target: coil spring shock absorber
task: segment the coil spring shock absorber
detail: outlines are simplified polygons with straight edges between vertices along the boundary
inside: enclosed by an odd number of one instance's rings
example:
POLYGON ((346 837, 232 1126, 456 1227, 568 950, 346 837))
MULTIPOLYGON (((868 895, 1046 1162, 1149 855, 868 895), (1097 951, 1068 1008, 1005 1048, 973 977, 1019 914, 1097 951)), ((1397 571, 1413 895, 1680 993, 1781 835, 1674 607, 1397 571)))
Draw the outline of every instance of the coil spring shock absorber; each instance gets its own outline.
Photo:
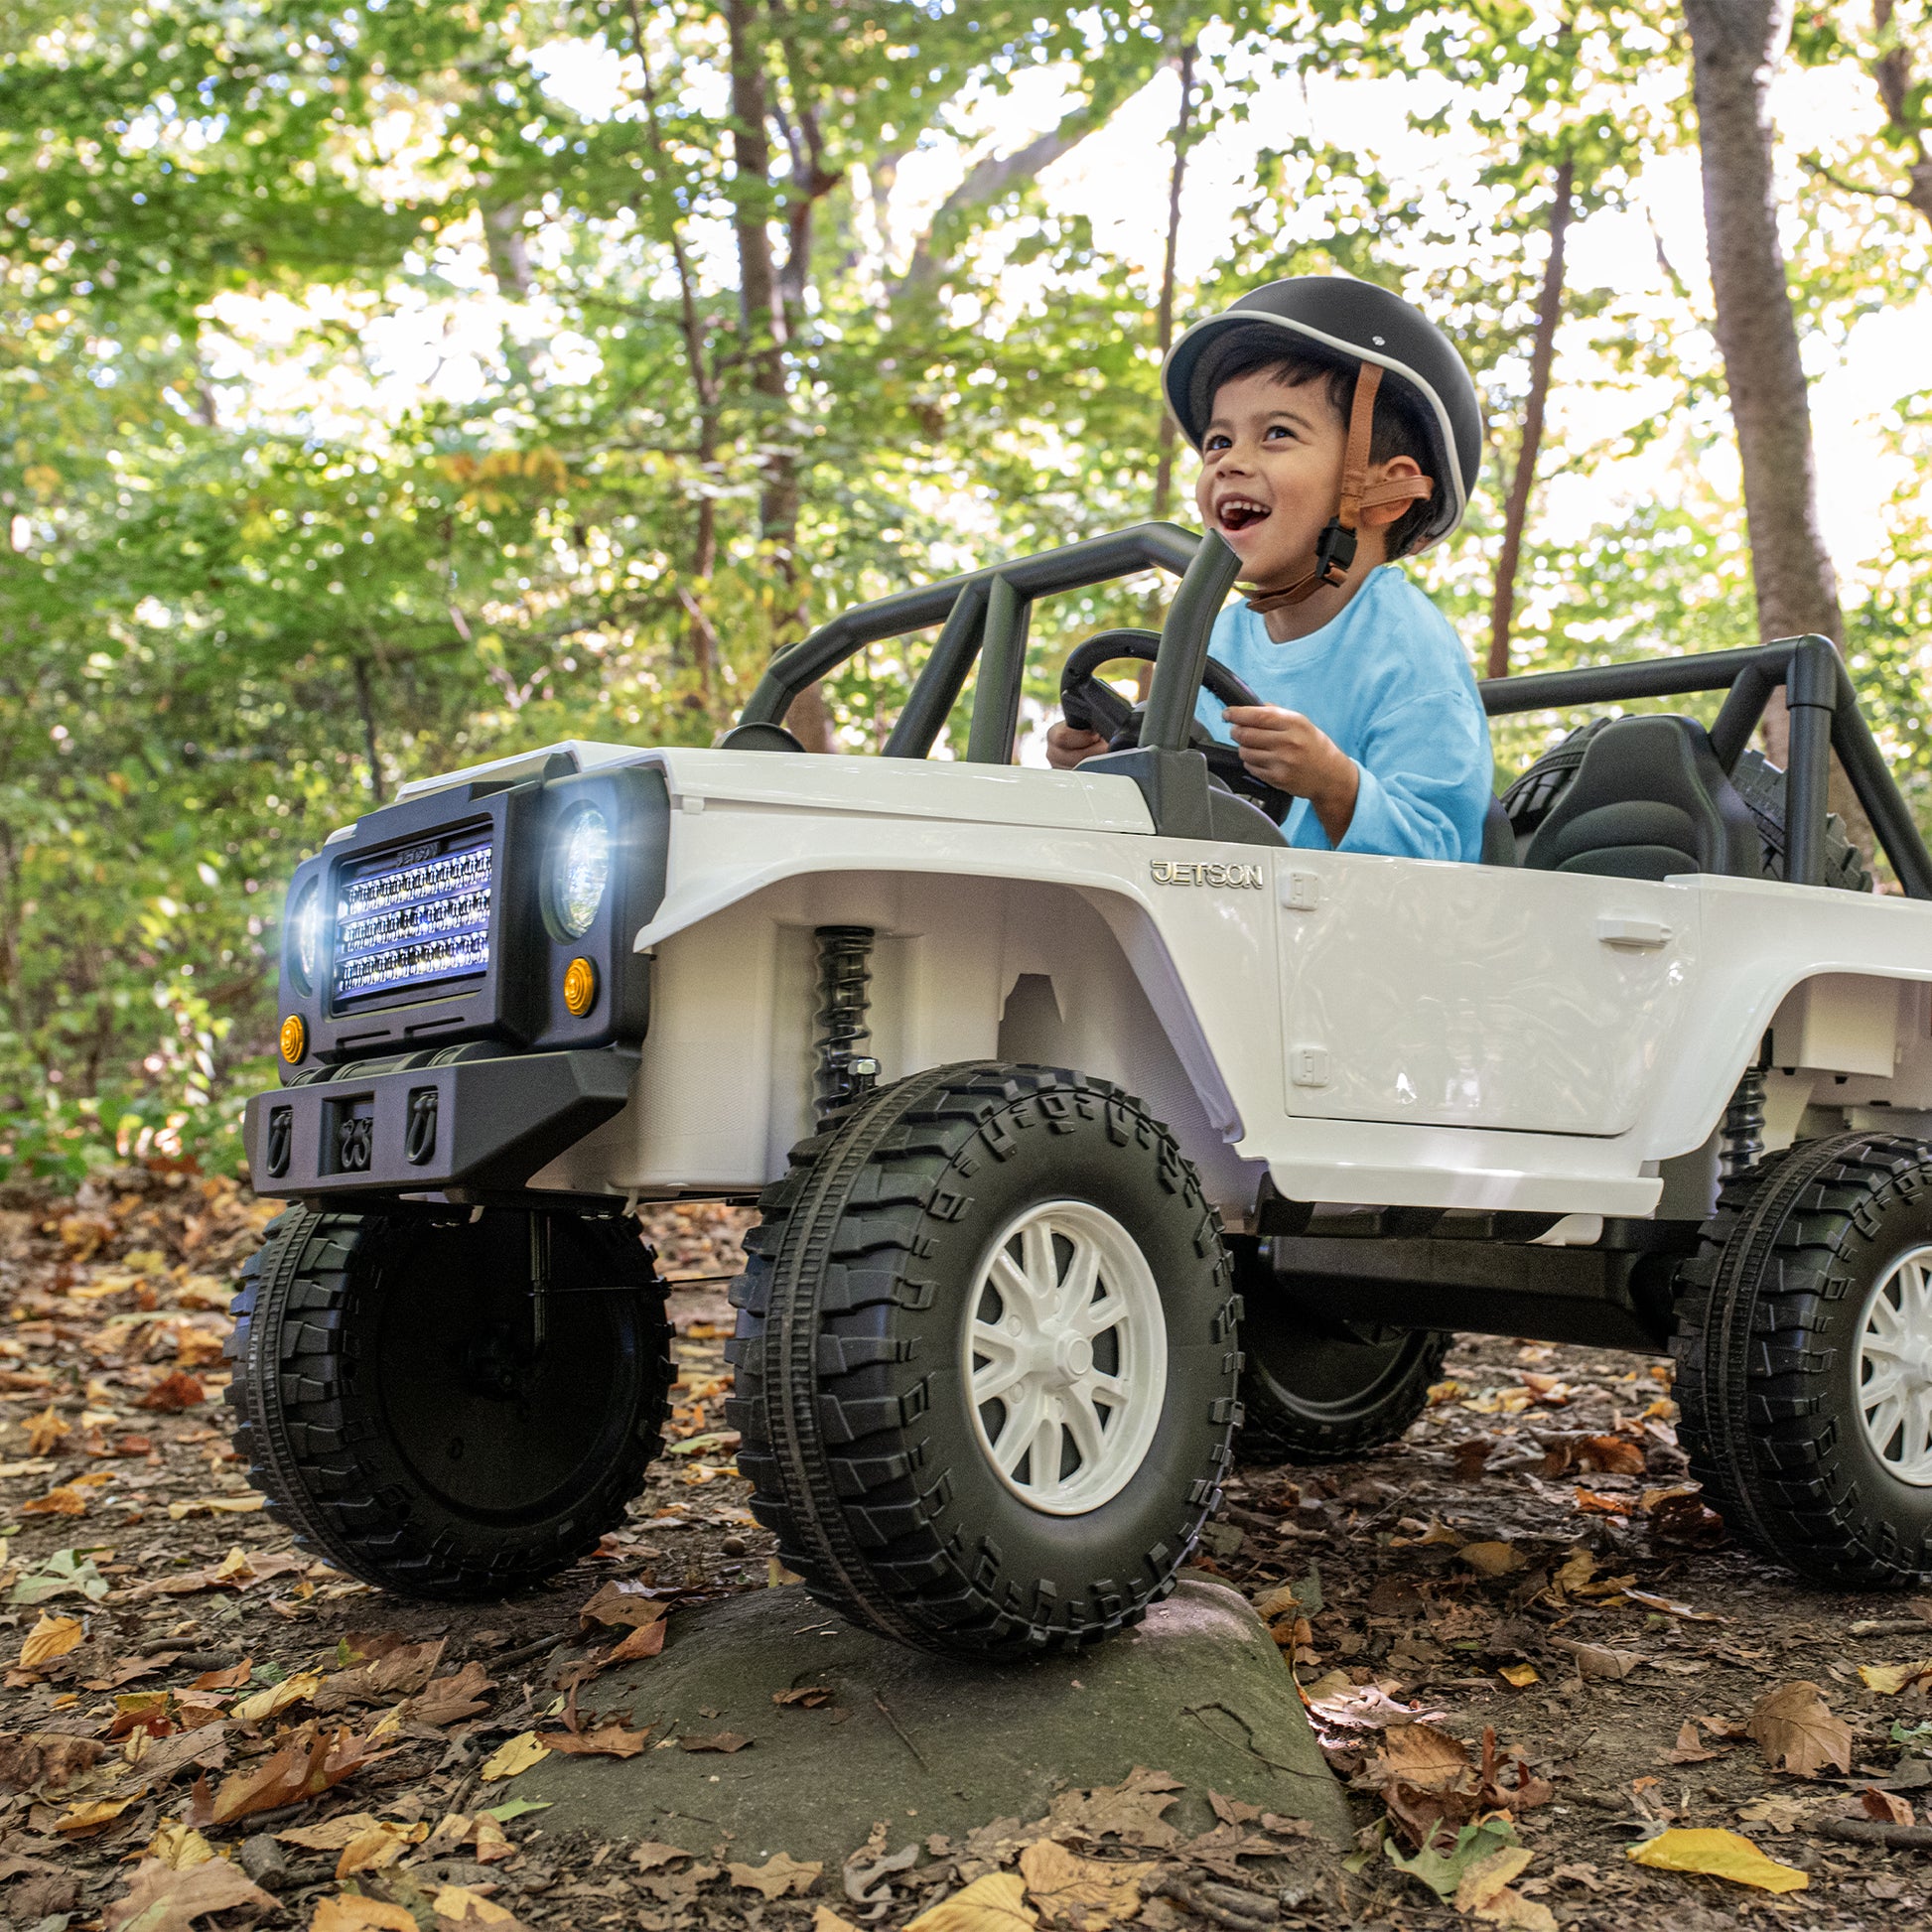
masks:
POLYGON ((815 1114, 821 1131, 875 1086, 880 1062, 863 1049, 871 1038, 867 1021, 871 950, 875 934, 871 927, 830 925, 815 928, 819 962, 815 1087, 815 1114))
POLYGON ((1746 1069, 1739 1081, 1724 1117, 1719 1153, 1719 1184, 1735 1179, 1757 1165, 1763 1156, 1766 1113, 1765 1071, 1761 1065, 1746 1069))

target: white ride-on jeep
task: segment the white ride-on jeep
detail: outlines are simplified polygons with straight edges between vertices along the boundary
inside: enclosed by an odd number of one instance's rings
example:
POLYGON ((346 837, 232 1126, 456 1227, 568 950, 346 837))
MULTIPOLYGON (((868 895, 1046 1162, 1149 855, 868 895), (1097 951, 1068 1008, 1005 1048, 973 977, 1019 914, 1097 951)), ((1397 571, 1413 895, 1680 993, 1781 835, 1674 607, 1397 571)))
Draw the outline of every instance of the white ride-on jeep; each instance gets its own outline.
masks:
POLYGON ((1155 524, 995 567, 851 612, 778 658, 720 750, 574 743, 417 783, 332 840, 294 876, 280 979, 285 1084, 247 1109, 254 1186, 293 1201, 245 1272, 230 1393, 254 1480, 306 1545, 373 1585, 426 1597, 497 1595, 570 1565, 620 1521, 658 1446, 673 1371, 660 1281, 626 1214, 642 1201, 758 1200, 733 1353, 740 1465, 784 1558, 828 1606, 909 1644, 992 1657, 1095 1640, 1133 1622, 1173 1585, 1240 1441, 1275 1460, 1350 1456, 1398 1436, 1422 1408, 1452 1329, 1672 1352, 1694 1469, 1735 1533, 1811 1578, 1861 1587, 1907 1583, 1932 1566, 1932 865, 1824 639, 1492 682, 1492 714, 1728 690, 1712 729, 1660 712, 1597 721, 1517 782, 1477 866, 1290 849, 1240 765, 1192 725, 1199 684, 1241 701, 1205 648, 1237 564, 1222 540, 1155 524), (1183 574, 1163 632, 1110 632, 1074 653, 1063 694, 1122 748, 1064 773, 1013 763, 1030 604, 1155 565, 1183 574), (805 757, 780 724, 793 697, 866 643, 940 627, 883 757, 805 757), (1904 892, 1873 893, 1825 803, 1835 747, 1904 892), (1775 686, 1792 706, 1788 775, 1744 748, 1775 686), (1098 668, 1132 654, 1154 659, 1150 698, 1133 718, 1098 668), (928 756, 972 676, 965 758, 928 756))

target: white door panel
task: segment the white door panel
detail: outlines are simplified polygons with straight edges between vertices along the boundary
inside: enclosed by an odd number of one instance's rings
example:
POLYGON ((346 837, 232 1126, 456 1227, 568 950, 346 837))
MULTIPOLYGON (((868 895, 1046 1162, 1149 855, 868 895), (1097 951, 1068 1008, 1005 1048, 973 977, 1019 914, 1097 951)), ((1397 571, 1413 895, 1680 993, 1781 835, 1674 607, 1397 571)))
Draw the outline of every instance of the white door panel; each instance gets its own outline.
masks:
POLYGON ((1698 945, 1698 897, 1689 886, 1336 854, 1299 853, 1282 870, 1281 908, 1289 1112, 1302 1116, 1595 1135, 1619 1135, 1633 1127, 1684 1000, 1698 945))

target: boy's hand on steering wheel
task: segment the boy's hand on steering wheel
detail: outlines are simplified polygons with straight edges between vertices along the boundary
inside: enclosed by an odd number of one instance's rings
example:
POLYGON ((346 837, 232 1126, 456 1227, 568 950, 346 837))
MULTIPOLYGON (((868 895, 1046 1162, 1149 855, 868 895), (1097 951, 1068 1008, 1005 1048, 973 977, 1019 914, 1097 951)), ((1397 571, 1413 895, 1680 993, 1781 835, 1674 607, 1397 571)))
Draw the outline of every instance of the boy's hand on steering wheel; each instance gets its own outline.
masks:
POLYGON ((1305 716, 1274 705, 1232 706, 1222 712, 1246 769, 1256 777, 1280 789, 1308 799, 1332 844, 1339 844, 1353 817, 1360 775, 1354 761, 1305 716))
POLYGON ((1109 741, 1099 734, 1080 729, 1061 721, 1050 726, 1047 734, 1046 755, 1049 767, 1058 770, 1070 770, 1089 758, 1107 750, 1109 741))

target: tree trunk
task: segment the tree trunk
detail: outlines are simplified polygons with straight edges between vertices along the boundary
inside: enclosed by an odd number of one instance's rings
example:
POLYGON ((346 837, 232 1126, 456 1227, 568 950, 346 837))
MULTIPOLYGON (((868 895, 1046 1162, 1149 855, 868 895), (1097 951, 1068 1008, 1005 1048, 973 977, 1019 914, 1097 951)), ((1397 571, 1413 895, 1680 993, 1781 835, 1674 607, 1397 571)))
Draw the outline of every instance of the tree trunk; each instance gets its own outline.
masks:
POLYGON ((1894 143, 1906 157, 1906 184, 1900 197, 1932 223, 1932 152, 1927 143, 1927 105, 1924 92, 1915 82, 1910 46, 1894 30, 1894 0, 1874 0, 1873 25, 1880 46, 1873 72, 1894 143))
MULTIPOLYGON (((1709 262, 1729 404, 1738 442, 1759 632, 1767 640, 1817 632, 1842 647, 1844 626, 1833 566, 1820 530, 1808 393, 1778 228, 1769 90, 1790 34, 1793 0, 1684 0, 1692 44, 1709 262)), ((1834 765, 1831 800, 1857 841, 1870 852, 1871 830, 1840 768, 1834 765)), ((1769 756, 1780 765, 1788 759, 1788 719, 1780 694, 1767 709, 1763 729, 1769 756)))
MULTIPOLYGON (((697 706, 712 716, 717 651, 715 631, 699 600, 709 589, 716 561, 717 537, 716 496, 712 485, 720 433, 720 386, 707 352, 706 332, 698 311, 696 283, 677 216, 669 218, 669 239, 679 286, 681 338, 698 410, 697 464, 702 481, 697 501, 690 573, 693 586, 679 591, 687 616, 687 648, 697 681, 697 706)), ((654 170, 662 176, 668 166, 638 0, 630 0, 629 10, 654 170)))
MULTIPOLYGON (((1180 89, 1177 113, 1173 134, 1173 151, 1166 245, 1157 319, 1158 347, 1164 361, 1173 345, 1177 253, 1181 201, 1193 100, 1195 47, 1190 42, 1180 49, 1178 64, 1180 89)), ((1164 519, 1171 513, 1177 425, 1164 401, 1158 433, 1158 452, 1152 511, 1156 519, 1164 519)))
POLYGON ((1574 207, 1574 163, 1567 157, 1557 168, 1549 223, 1549 250, 1539 302, 1522 438, 1507 503, 1492 606, 1487 674, 1490 678, 1507 677, 1517 570, 1543 429, 1553 361, 1554 342, 1563 304, 1566 238, 1574 207))
MULTIPOLYGON (((756 0, 729 0, 727 15, 730 49, 734 167, 736 178, 734 225, 739 259, 742 325, 755 395, 761 401, 759 431, 766 445, 759 504, 760 537, 777 568, 779 583, 775 648, 795 641, 796 529, 799 504, 796 458, 789 441, 787 380, 784 363, 785 317, 770 233, 771 200, 768 82, 756 0)), ((837 749, 821 686, 814 684, 793 701, 787 724, 807 751, 831 752, 837 749)))

